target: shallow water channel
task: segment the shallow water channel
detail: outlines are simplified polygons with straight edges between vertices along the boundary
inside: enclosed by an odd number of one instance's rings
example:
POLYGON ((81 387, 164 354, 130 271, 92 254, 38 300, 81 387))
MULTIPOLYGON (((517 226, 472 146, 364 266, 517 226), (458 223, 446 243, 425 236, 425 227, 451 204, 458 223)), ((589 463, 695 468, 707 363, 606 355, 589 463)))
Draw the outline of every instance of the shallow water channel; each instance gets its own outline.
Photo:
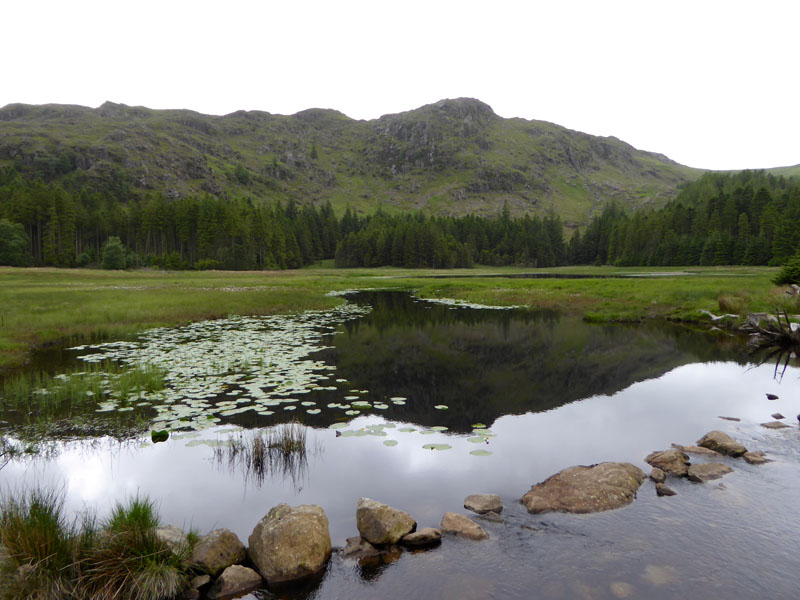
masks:
MULTIPOLYGON (((278 502, 320 504, 328 515, 334 547, 357 534, 355 516, 357 499, 368 496, 410 512, 422 526, 438 526, 445 511, 465 512, 462 499, 470 493, 498 493, 504 501, 503 523, 479 521, 491 538, 481 543, 447 538, 438 549, 404 553, 393 563, 365 570, 335 553, 323 579, 279 598, 654 598, 797 598, 800 561, 800 434, 795 416, 800 410, 800 369, 794 360, 783 373, 771 362, 756 366, 739 340, 663 325, 593 325, 552 313, 486 309, 420 301, 404 293, 370 292, 353 295, 342 309, 287 317, 235 318, 153 331, 131 341, 82 347, 40 356, 38 366, 57 370, 76 363, 112 359, 128 364, 156 364, 168 369, 166 390, 149 397, 100 402, 91 409, 102 419, 124 408, 150 420, 152 429, 172 431, 167 442, 154 444, 148 436, 124 443, 105 436, 54 438, 43 455, 11 460, 0 472, 2 488, 50 484, 64 489, 70 511, 89 507, 105 515, 114 503, 142 493, 158 500, 162 521, 204 532, 221 526, 234 530, 244 542, 259 519, 278 502), (725 458, 735 471, 714 483, 668 480, 678 496, 659 499, 650 480, 643 485, 634 504, 622 509, 591 515, 529 515, 517 501, 533 484, 566 467, 608 461, 629 461, 650 472, 643 459, 651 451, 669 448, 671 443, 691 444, 712 428, 728 432, 751 449, 765 450, 772 462, 760 467, 725 458), (301 460, 271 463, 258 473, 223 456, 228 439, 294 419, 307 424, 307 452, 301 460), (781 411, 792 428, 775 431, 759 426, 781 411)), ((13 424, 15 415, 0 415, 13 424)))

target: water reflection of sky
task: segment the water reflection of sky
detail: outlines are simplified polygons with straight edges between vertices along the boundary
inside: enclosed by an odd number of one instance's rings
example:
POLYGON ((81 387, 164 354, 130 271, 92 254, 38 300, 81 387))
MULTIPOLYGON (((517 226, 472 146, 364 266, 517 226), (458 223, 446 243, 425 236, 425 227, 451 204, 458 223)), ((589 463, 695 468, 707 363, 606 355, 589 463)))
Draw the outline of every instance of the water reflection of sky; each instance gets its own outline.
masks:
MULTIPOLYGON (((213 460, 213 449, 204 445, 187 445, 188 439, 173 439, 164 444, 135 446, 110 444, 110 451, 85 445, 71 446, 52 461, 12 462, 0 473, 11 484, 62 483, 66 488, 71 509, 87 506, 106 512, 114 501, 142 493, 158 499, 164 521, 207 531, 220 525, 231 528, 244 538, 270 507, 280 502, 321 504, 328 514, 335 544, 355 533, 355 507, 359 496, 373 497, 410 511, 422 525, 437 525, 444 511, 459 510, 467 493, 498 492, 508 504, 517 500, 532 484, 567 466, 613 460, 630 461, 646 469, 643 459, 650 451, 667 448, 672 443, 692 444, 709 429, 722 429, 756 448, 765 436, 778 438, 796 435, 796 429, 774 432, 758 427, 776 411, 784 414, 793 426, 800 404, 800 369, 791 369, 779 386, 773 379, 770 365, 749 369, 733 363, 712 363, 681 366, 657 379, 637 383, 611 396, 595 396, 545 412, 502 417, 490 426, 494 435, 486 445, 469 443, 465 434, 402 432, 386 428, 387 437, 336 437, 335 430, 312 430, 308 440, 320 444, 322 453, 309 455, 308 469, 298 480, 268 478, 260 487, 239 469, 229 469, 213 460), (443 451, 422 449, 423 444, 448 443, 453 449, 443 451), (484 457, 469 455, 475 449, 487 449, 494 454, 484 457), (718 419, 720 415, 742 418, 739 423, 718 419), (766 391, 782 396, 778 401, 767 401, 766 391), (381 443, 389 438, 400 442, 390 448, 381 443)), ((367 416, 351 421, 350 430, 381 421, 381 417, 367 416)), ((226 439, 227 433, 204 432, 205 439, 226 439)))

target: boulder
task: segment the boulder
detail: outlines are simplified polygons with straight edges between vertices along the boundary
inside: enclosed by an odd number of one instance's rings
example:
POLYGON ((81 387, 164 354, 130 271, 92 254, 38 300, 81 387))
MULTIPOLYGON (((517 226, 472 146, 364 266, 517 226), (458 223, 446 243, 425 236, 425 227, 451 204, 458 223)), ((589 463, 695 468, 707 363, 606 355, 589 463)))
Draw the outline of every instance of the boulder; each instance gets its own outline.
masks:
POLYGON ((257 572, 249 568, 238 565, 231 565, 225 569, 209 590, 206 597, 210 600, 227 600, 239 597, 257 589, 262 586, 262 579, 257 572))
POLYGON ((245 547, 236 534, 226 529, 216 529, 201 538, 195 546, 191 556, 191 561, 212 576, 215 576, 231 565, 238 564, 244 561, 247 555, 245 547))
POLYGON ((206 586, 211 583, 211 577, 206 574, 195 576, 189 583, 189 588, 198 590, 206 586))
POLYGON ((689 480, 696 482, 702 483, 710 480, 717 479, 734 470, 731 467, 722 463, 703 463, 692 465, 689 469, 687 476, 689 480))
POLYGON ((322 508, 315 505, 303 505, 295 507, 282 503, 272 508, 267 515, 260 520, 249 537, 249 556, 269 585, 277 585, 307 578, 316 574, 323 569, 332 551, 328 520, 322 508))
POLYGON ((676 495, 676 492, 663 483, 656 483, 656 492, 659 497, 666 496, 672 496, 676 495))
POLYGON ((589 513, 613 509, 629 504, 635 497, 638 489, 647 477, 642 470, 629 463, 606 462, 590 466, 574 466, 564 470, 531 487, 521 500, 530 513, 541 513, 555 511, 578 513, 589 513))
POLYGON ((748 451, 741 456, 747 463, 755 465, 759 465, 764 464, 771 461, 765 457, 765 453, 762 451, 748 451))
POLYGON ((173 552, 186 546, 187 542, 187 536, 183 530, 173 525, 168 525, 166 526, 158 527, 155 531, 156 537, 167 545, 173 552))
POLYGON ((785 418, 786 417, 779 412, 776 412, 771 415, 772 418, 777 420, 781 420, 785 418))
POLYGON ((439 544, 441 541, 442 532, 440 530, 433 528, 428 527, 419 529, 415 532, 407 534, 401 538, 400 543, 403 545, 414 548, 421 548, 434 546, 439 544))
POLYGON ((478 514, 475 518, 485 521, 495 523, 505 523, 505 519, 499 514, 494 512, 488 512, 486 513, 478 514))
POLYGON ((464 508, 479 514, 488 513, 488 512, 501 513, 503 509, 502 503, 498 495, 494 494, 474 494, 466 497, 464 501, 464 508))
POLYGON ((441 529, 442 533, 451 533, 472 540, 481 540, 488 539, 488 533, 481 527, 466 515, 459 514, 451 512, 444 513, 441 523, 441 529))
POLYGON ((704 435, 697 443, 698 446, 705 447, 723 454, 735 457, 740 456, 748 451, 745 447, 737 442, 727 434, 721 431, 715 430, 704 435))
POLYGON ((680 477, 685 476, 688 470, 689 462, 689 457, 681 451, 675 448, 667 450, 654 452, 650 454, 645 458, 645 462, 654 467, 658 467, 667 474, 680 477))
POLYGON ((414 531, 416 527, 416 521, 407 513, 377 501, 367 498, 360 498, 357 507, 357 527, 362 538, 375 545, 395 544, 405 535, 414 531))
POLYGON ((693 445, 686 446, 672 443, 672 447, 689 454, 695 454, 699 455, 717 457, 721 456, 720 453, 710 449, 699 446, 693 445))
POLYGON ((773 429, 782 429, 790 426, 780 421, 772 421, 770 422, 762 423, 761 426, 766 428, 773 429))
POLYGON ((734 422, 740 422, 741 420, 740 418, 734 417, 724 416, 720 416, 717 418, 734 422))
POLYGON ((666 473, 661 469, 655 466, 651 471, 649 478, 657 484, 662 483, 666 480, 666 473))

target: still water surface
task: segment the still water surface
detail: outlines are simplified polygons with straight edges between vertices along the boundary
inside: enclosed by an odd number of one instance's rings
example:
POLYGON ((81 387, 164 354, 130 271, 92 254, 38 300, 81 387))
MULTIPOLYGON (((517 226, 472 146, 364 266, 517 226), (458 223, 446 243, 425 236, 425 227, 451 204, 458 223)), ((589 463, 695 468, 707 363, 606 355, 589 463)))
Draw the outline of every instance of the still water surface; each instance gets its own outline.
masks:
MULTIPOLYGON (((418 301, 403 293, 362 293, 351 299, 365 308, 310 341, 307 360, 330 368, 330 380, 345 379, 330 390, 313 389, 302 397, 321 409, 319 413, 276 410, 272 416, 248 411, 224 417, 212 428, 174 434, 166 443, 121 443, 105 438, 59 442, 52 458, 10 462, 0 473, 3 487, 37 483, 63 486, 70 510, 92 507, 105 514, 115 502, 140 493, 159 499, 162 521, 205 532, 216 527, 230 527, 244 542, 257 521, 276 503, 319 503, 328 515, 334 546, 357 534, 354 509, 360 496, 374 498, 410 512, 421 526, 437 526, 444 511, 464 512, 463 498, 470 493, 498 493, 504 501, 504 523, 481 522, 491 538, 481 543, 447 538, 439 549, 403 554, 396 562, 370 571, 335 555, 324 578, 313 586, 280 596, 296 598, 701 598, 797 598, 800 561, 800 528, 796 508, 800 499, 800 436, 794 416, 800 411, 800 369, 791 364, 782 378, 775 379, 774 364, 753 365, 736 339, 712 337, 677 327, 591 325, 555 314, 457 308, 418 301), (736 470, 721 480, 701 485, 678 479, 668 482, 679 495, 660 499, 648 480, 634 503, 624 509, 591 515, 528 515, 517 500, 533 485, 566 466, 626 460, 650 471, 643 459, 648 453, 677 443, 692 444, 708 430, 723 429, 752 449, 764 449, 773 461, 761 467, 723 458, 736 470), (267 473, 262 481, 237 465, 215 459, 213 446, 241 430, 284 421, 301 417, 309 426, 307 462, 287 473, 267 473), (352 418, 327 405, 352 394, 387 408, 364 410, 352 418), (787 416, 792 428, 773 432, 759 426, 777 411, 787 416), (430 443, 451 446, 445 450, 424 449, 430 443), (472 432, 479 422, 490 432, 472 432), (766 392, 781 396, 768 402, 766 392)), ((64 362, 96 349, 86 349, 59 357, 64 362)))

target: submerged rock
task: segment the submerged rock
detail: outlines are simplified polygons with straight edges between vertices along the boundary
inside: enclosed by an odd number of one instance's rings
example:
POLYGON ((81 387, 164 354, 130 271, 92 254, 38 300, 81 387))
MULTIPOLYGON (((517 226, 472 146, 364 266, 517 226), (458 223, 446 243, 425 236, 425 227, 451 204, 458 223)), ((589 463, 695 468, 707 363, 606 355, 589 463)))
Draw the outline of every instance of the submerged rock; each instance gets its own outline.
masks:
POLYGON ((766 428, 773 429, 778 429, 789 428, 789 425, 777 420, 772 422, 761 423, 761 426, 766 428))
POLYGON ((762 451, 749 451, 742 455, 742 457, 747 463, 755 465, 759 465, 764 464, 771 461, 765 457, 765 453, 762 451))
POLYGON ((226 529, 217 529, 202 537, 193 550, 190 560, 211 575, 215 576, 229 566, 243 562, 246 557, 246 549, 236 534, 226 529))
POLYGON ((717 417, 724 420, 726 420, 735 422, 739 422, 742 420, 741 419, 736 417, 722 416, 717 417))
POLYGON ((645 472, 630 463, 607 462, 589 466, 576 466, 566 469, 531 487, 521 500, 530 513, 540 513, 554 511, 581 513, 589 513, 613 509, 626 505, 633 501, 639 488, 646 478, 645 472))
POLYGON ((405 535, 414 531, 416 527, 416 522, 408 513, 391 507, 378 501, 367 498, 361 498, 358 503, 357 510, 357 527, 362 538, 375 545, 395 544, 405 535))
POLYGON ((773 413, 771 416, 773 419, 780 420, 785 418, 786 417, 779 412, 775 412, 777 413, 773 413))
POLYGON ((689 457, 684 453, 677 449, 673 448, 668 450, 653 452, 646 457, 644 461, 653 466, 659 468, 667 474, 680 477, 685 476, 688 470, 689 462, 689 457))
POLYGON ((704 447, 693 445, 686 446, 672 443, 672 447, 689 454, 695 454, 700 455, 717 457, 721 456, 719 452, 704 447))
POLYGON ((464 501, 464 508, 480 514, 491 512, 497 513, 501 513, 503 509, 503 505, 498 495, 494 494, 474 494, 466 497, 464 501))
POLYGON ((701 464, 692 465, 689 469, 687 476, 689 480, 701 483, 711 480, 717 479, 733 471, 731 467, 722 463, 703 463, 701 464))
POLYGON ((738 457, 748 451, 744 446, 737 442, 730 436, 722 431, 714 430, 704 435, 697 443, 698 446, 707 448, 729 456, 738 457))
POLYGON ((233 565, 226 568, 215 582, 208 592, 206 597, 210 600, 227 600, 239 597, 247 593, 258 589, 262 584, 262 579, 257 572, 249 568, 238 565, 233 565))
POLYGON ((651 471, 649 478, 657 484, 662 483, 666 480, 666 473, 661 469, 655 466, 651 471))
POLYGON ((472 540, 481 540, 488 539, 489 535, 486 531, 466 515, 459 514, 451 512, 444 513, 441 523, 441 531, 444 533, 451 533, 472 540))
POLYGON ((663 483, 656 483, 656 492, 659 497, 668 496, 673 496, 677 493, 669 487, 663 483))
POLYGON ((380 551, 367 541, 359 536, 347 538, 345 547, 342 551, 342 556, 346 558, 350 558, 359 560, 376 558, 380 555, 380 551))
POLYGON ((415 532, 405 535, 400 541, 401 544, 407 546, 415 548, 423 548, 438 545, 441 541, 442 531, 438 529, 427 527, 419 529, 415 532))
POLYGON ((322 570, 332 552, 328 520, 322 508, 315 505, 304 505, 292 507, 284 503, 273 507, 265 517, 258 523, 249 537, 249 556, 269 585, 282 584, 310 577, 322 570))

